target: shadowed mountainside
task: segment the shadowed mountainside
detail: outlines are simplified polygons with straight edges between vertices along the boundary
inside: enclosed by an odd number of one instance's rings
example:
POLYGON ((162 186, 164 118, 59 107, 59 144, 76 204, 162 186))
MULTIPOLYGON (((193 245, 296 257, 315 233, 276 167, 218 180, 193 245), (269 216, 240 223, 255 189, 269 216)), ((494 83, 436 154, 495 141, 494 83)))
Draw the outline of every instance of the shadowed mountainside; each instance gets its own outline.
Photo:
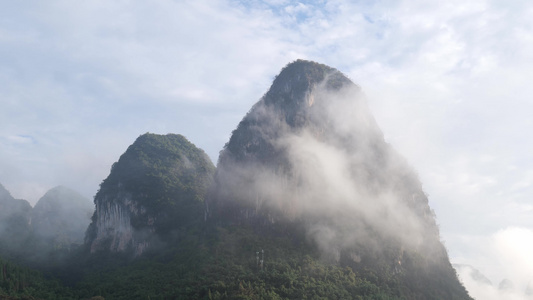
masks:
POLYGON ((48 191, 35 205, 32 211, 32 227, 35 235, 45 240, 49 240, 49 244, 55 248, 68 247, 72 244, 83 244, 85 232, 90 222, 90 218, 94 211, 94 206, 92 202, 78 193, 68 188, 62 186, 58 186, 48 191))
POLYGON ((31 231, 31 226, 30 222, 31 218, 31 212, 32 208, 28 201, 24 200, 14 199, 8 191, 0 184, 0 253, 4 254, 5 256, 17 259, 21 256, 20 249, 22 249, 29 239, 31 231))

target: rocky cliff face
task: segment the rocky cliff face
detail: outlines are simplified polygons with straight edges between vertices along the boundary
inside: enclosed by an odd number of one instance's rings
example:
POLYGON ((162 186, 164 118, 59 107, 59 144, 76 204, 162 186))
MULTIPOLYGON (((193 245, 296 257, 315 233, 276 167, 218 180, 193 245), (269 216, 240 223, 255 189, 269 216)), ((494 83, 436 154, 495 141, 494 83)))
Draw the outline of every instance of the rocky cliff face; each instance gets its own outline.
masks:
POLYGON ((470 299, 457 279, 440 238, 434 217, 416 174, 385 140, 370 112, 360 88, 338 71, 325 65, 300 60, 286 66, 274 81, 270 89, 241 121, 221 153, 218 163, 214 190, 209 202, 211 220, 223 225, 250 225, 259 232, 269 231, 275 234, 299 235, 294 229, 299 228, 308 240, 313 241, 326 260, 348 266, 362 274, 371 269, 380 277, 403 281, 409 287, 403 295, 411 299, 432 293, 443 299, 470 299))
POLYGON ((141 254, 152 245, 162 241, 161 237, 168 241, 179 235, 180 230, 185 230, 193 224, 203 219, 204 196, 211 182, 214 167, 206 154, 188 141, 183 136, 174 134, 164 135, 146 134, 139 137, 127 150, 113 166, 110 175, 103 182, 94 200, 96 209, 86 236, 86 243, 92 252, 107 250, 113 252, 127 252, 137 256, 141 254))
MULTIPOLYGON (((120 192, 112 199, 106 196, 99 199, 95 213, 96 218, 92 225, 96 230, 95 238, 91 241, 91 253, 106 248, 113 252, 124 252, 130 249, 134 251, 135 255, 140 255, 146 248, 148 244, 148 239, 140 236, 136 236, 136 229, 132 224, 132 217, 141 217, 146 214, 146 209, 133 201, 131 194, 120 192)), ((143 225, 143 232, 149 235, 155 233, 155 228, 153 222, 153 217, 148 217, 150 220, 143 225)))

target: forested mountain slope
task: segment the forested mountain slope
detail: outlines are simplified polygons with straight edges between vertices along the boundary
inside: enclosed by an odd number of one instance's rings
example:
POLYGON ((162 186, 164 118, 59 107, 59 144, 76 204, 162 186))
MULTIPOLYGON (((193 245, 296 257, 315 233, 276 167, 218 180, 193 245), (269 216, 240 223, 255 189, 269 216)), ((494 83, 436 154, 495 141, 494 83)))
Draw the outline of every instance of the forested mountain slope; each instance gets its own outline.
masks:
POLYGON ((87 233, 86 242, 92 253, 102 250, 114 252, 130 252, 135 256, 142 254, 146 249, 164 244, 169 239, 178 239, 182 231, 196 223, 203 221, 204 213, 204 197, 211 182, 214 167, 204 151, 197 148, 184 137, 176 134, 160 135, 146 133, 141 136, 133 143, 113 166, 109 175, 102 183, 94 201, 96 209, 87 233))

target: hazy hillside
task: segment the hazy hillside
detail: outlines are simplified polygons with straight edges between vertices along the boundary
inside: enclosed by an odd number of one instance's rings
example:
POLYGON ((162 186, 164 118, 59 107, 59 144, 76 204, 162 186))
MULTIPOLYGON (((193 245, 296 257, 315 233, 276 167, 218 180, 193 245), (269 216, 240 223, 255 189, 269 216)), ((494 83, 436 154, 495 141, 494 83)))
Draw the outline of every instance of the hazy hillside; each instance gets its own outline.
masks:
POLYGON ((31 224, 33 229, 34 235, 44 240, 48 240, 51 245, 56 248, 64 247, 68 247, 72 244, 82 244, 84 239, 85 232, 90 222, 90 218, 94 211, 94 206, 92 202, 78 193, 68 188, 62 186, 58 186, 48 191, 35 205, 32 211, 32 220, 31 224))
POLYGON ((15 259, 19 259, 21 255, 20 250, 27 242, 31 232, 31 228, 30 223, 32 206, 25 200, 14 199, 8 191, 0 184, 0 254, 15 259))

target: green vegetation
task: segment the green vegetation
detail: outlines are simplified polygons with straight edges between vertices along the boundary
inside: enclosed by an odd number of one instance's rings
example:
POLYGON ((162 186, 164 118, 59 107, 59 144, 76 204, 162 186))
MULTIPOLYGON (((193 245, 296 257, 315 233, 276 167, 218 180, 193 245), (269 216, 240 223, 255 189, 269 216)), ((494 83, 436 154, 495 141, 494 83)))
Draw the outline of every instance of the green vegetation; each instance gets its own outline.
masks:
POLYGON ((356 267, 344 261, 334 262, 323 256, 313 244, 305 240, 269 232, 261 232, 247 226, 215 226, 207 225, 188 230, 180 244, 162 251, 146 253, 143 257, 132 261, 126 255, 101 253, 77 260, 71 274, 62 274, 66 278, 77 278, 69 283, 76 298, 84 299, 98 296, 109 299, 337 299, 467 299, 461 286, 453 276, 445 277, 439 269, 430 267, 422 256, 413 253, 404 255, 401 270, 393 268, 380 257, 366 257, 368 261, 356 267), (264 258, 263 269, 259 264, 264 258))
POLYGON ((40 273, 34 270, 16 265, 0 258, 0 299, 76 299, 75 294, 68 288, 64 286, 57 280, 47 279, 40 273))
MULTIPOLYGON (((198 222, 203 221, 204 205, 204 200, 216 169, 204 151, 198 148, 181 135, 174 134, 160 135, 147 133, 141 136, 135 141, 112 167, 110 174, 102 183, 95 197, 95 202, 104 205, 117 200, 124 194, 131 195, 131 200, 143 211, 131 215, 131 225, 137 230, 153 225, 157 234, 161 235, 176 234, 180 235, 179 231, 198 222)), ((89 241, 93 240, 96 234, 95 221, 97 216, 95 212, 87 236, 89 241)))
POLYGON ((248 227, 237 226, 213 227, 207 225, 192 229, 185 234, 181 244, 162 251, 149 253, 133 261, 124 255, 100 253, 89 257, 76 257, 69 269, 64 269, 58 274, 70 288, 63 286, 57 281, 47 280, 37 272, 21 268, 2 262, 10 277, 2 282, 2 296, 10 295, 14 299, 89 299, 99 297, 106 299, 382 299, 468 299, 460 297, 460 293, 444 292, 453 289, 453 278, 440 278, 438 272, 422 272, 423 259, 419 256, 404 259, 404 273, 395 273, 393 269, 384 267, 384 262, 372 261, 358 269, 342 263, 333 263, 322 257, 316 247, 306 241, 268 233, 260 233, 248 227), (257 256, 264 258, 263 269, 258 262, 257 256), (418 269, 413 274, 409 268, 418 269))
MULTIPOLYGON (((204 230, 200 235, 204 238, 198 238, 198 232, 190 234, 183 244, 164 254, 149 255, 128 264, 117 263, 113 269, 109 270, 109 265, 102 261, 87 274, 84 279, 77 283, 75 289, 79 298, 101 296, 108 299, 294 299, 404 299, 394 294, 386 285, 380 286, 358 275, 350 268, 321 261, 318 251, 311 245, 304 242, 300 243, 286 237, 260 236, 250 228, 235 227, 227 228, 218 227, 204 230), (262 270, 258 263, 256 252, 264 250, 264 262, 262 270)), ((260 252, 259 261, 263 257, 260 252)))
POLYGON ((157 211, 174 208, 187 202, 202 202, 210 182, 210 175, 214 173, 214 167, 205 153, 197 148, 184 137, 176 134, 160 135, 147 133, 141 136, 135 141, 112 167, 109 177, 102 184, 95 198, 103 195, 112 196, 121 191, 126 191, 134 195, 134 200, 149 210, 157 211))

